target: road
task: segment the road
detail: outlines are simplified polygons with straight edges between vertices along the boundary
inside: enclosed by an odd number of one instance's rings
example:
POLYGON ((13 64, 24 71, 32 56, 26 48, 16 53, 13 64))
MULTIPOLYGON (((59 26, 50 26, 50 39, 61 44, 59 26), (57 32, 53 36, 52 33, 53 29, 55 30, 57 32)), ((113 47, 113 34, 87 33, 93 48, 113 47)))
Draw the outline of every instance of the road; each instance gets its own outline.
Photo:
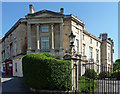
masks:
POLYGON ((23 79, 22 77, 13 77, 7 76, 3 76, 1 81, 2 83, 2 94, 26 94, 26 93, 30 94, 31 93, 32 94, 29 88, 24 84, 23 79))

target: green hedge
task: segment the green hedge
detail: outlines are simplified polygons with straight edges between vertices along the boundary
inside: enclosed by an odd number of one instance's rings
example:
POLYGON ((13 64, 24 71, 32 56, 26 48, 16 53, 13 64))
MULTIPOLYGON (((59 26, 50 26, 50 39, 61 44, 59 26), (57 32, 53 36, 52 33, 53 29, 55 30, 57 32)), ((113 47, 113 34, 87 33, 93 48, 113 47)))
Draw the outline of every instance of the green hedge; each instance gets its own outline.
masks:
POLYGON ((56 59, 52 57, 47 53, 42 54, 32 53, 33 54, 28 54, 24 56, 22 60, 23 70, 23 77, 24 81, 28 86, 36 89, 47 90, 66 90, 71 89, 71 63, 70 61, 60 60, 56 59))
POLYGON ((95 69, 86 69, 85 72, 86 73, 82 76, 84 76, 91 79, 96 79, 97 77, 97 73, 93 70, 95 69))

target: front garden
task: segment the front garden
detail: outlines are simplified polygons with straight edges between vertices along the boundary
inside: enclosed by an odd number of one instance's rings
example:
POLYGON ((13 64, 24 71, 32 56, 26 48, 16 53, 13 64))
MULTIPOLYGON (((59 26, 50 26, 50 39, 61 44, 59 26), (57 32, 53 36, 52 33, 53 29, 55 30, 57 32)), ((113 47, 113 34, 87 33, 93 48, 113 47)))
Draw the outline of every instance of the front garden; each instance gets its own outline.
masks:
MULTIPOLYGON (((37 90, 55 90, 66 91, 71 90, 71 61, 65 60, 56 59, 52 57, 51 56, 50 54, 46 53, 40 54, 36 53, 32 53, 24 56, 22 60, 23 72, 23 78, 25 83, 28 87, 33 88, 37 90)), ((92 69, 86 69, 85 73, 84 75, 79 77, 79 82, 78 86, 79 88, 79 92, 91 92, 100 86, 97 84, 99 83, 95 82, 95 80, 99 80, 107 78, 115 78, 120 79, 120 70, 117 70, 112 73, 110 72, 101 72, 98 76, 97 73, 92 69)))

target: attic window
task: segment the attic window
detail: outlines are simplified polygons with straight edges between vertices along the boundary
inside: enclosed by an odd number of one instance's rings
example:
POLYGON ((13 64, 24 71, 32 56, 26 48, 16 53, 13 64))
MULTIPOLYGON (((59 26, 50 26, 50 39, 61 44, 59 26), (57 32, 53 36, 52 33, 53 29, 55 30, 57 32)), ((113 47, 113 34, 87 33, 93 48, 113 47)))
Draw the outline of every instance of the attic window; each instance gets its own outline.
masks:
POLYGON ((42 32, 49 32, 49 26, 47 25, 42 25, 42 32))

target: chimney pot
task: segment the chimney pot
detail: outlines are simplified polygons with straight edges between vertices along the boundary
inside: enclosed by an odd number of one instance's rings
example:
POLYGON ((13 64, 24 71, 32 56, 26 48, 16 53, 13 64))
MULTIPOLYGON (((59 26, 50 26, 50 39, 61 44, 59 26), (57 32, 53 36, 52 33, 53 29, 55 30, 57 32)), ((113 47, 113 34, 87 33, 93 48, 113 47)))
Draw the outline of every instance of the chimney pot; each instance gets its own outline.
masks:
POLYGON ((34 8, 32 4, 29 5, 29 10, 31 14, 34 13, 35 13, 35 12, 34 8))
POLYGON ((63 14, 64 12, 64 8, 61 8, 60 10, 60 14, 61 12, 63 14))

